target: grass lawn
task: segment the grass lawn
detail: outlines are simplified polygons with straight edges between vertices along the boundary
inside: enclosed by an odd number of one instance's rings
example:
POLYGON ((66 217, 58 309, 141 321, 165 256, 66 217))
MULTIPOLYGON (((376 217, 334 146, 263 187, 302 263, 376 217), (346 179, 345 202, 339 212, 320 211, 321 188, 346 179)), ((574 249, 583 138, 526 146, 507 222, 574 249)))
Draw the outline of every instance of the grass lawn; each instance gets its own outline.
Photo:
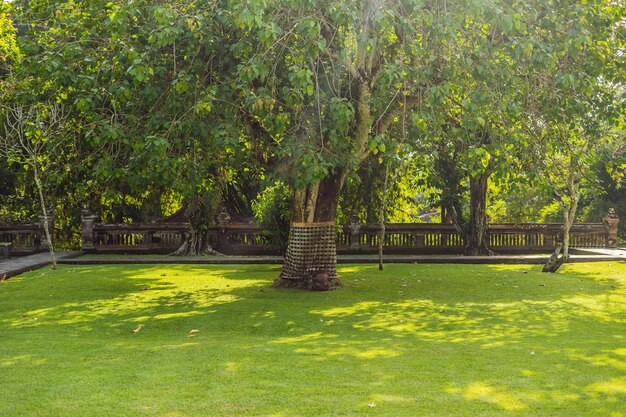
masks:
POLYGON ((569 264, 556 274, 541 274, 540 266, 464 265, 388 265, 383 273, 373 265, 348 265, 339 267, 345 287, 325 294, 269 288, 279 271, 279 266, 202 266, 192 265, 60 266, 58 270, 40 270, 0 283, 0 416, 486 416, 626 416, 626 263, 569 264))
POLYGON ((215 258, 219 256, 212 255, 180 256, 173 256, 166 254, 85 254, 79 256, 79 259, 95 260, 99 259, 103 259, 107 260, 114 259, 161 259, 174 262, 178 259, 183 258, 192 258, 196 259, 209 258, 215 258))

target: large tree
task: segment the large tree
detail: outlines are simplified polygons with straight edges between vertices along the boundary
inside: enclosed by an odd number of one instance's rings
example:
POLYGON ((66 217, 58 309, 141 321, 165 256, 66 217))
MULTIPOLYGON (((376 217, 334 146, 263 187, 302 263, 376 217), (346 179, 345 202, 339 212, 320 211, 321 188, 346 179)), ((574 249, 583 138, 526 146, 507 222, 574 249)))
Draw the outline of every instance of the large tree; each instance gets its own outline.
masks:
POLYGON ((464 25, 463 2, 377 1, 286 1, 270 3, 254 1, 233 5, 235 20, 243 33, 237 52, 243 63, 239 68, 241 94, 255 120, 276 143, 277 151, 283 159, 282 171, 288 174, 293 196, 292 225, 284 267, 276 285, 306 287, 314 273, 324 272, 332 280, 336 278, 335 224, 338 201, 347 173, 351 172, 375 150, 384 151, 386 141, 400 120, 399 116, 417 106, 445 80, 450 46, 464 25))

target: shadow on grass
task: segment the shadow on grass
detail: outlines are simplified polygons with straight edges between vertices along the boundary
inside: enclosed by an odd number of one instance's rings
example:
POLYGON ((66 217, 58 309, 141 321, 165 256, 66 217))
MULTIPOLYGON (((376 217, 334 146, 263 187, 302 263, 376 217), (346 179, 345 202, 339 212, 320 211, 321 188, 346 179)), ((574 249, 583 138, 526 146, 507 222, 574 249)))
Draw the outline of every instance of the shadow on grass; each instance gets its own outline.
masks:
POLYGON ((312 344, 333 354, 327 332, 367 334, 366 338, 375 337, 412 338, 450 343, 478 343, 484 348, 495 347, 536 336, 555 336, 571 330, 571 322, 589 319, 603 323, 626 324, 623 313, 617 314, 626 302, 623 282, 601 274, 571 272, 554 275, 541 274, 536 267, 472 266, 462 268, 426 265, 418 270, 413 266, 388 267, 384 285, 371 266, 351 266, 341 269, 346 288, 326 294, 273 290, 268 287, 280 268, 158 266, 116 267, 112 266, 68 267, 57 272, 49 271, 40 274, 35 281, 30 277, 12 281, 15 286, 34 286, 21 289, 30 295, 29 300, 19 300, 20 292, 12 296, 18 304, 4 301, 0 323, 11 328, 51 326, 78 326, 82 329, 127 327, 157 320, 163 326, 178 326, 177 320, 209 314, 220 316, 213 322, 216 327, 236 331, 251 323, 253 332, 264 324, 282 322, 282 327, 269 326, 276 333, 295 332, 301 322, 319 322, 321 327, 314 333, 276 339, 271 343, 296 343, 301 350, 312 344), (235 316, 240 320, 232 323, 235 316))
MULTIPOLYGON (((305 384, 305 377, 328 379, 344 388, 365 390, 362 401, 351 406, 363 411, 373 404, 415 408, 415 398, 449 404, 452 410, 469 402, 477 411, 525 413, 538 407, 575 407, 581 416, 616 409, 610 404, 624 399, 626 360, 624 325, 626 321, 626 269, 568 266, 561 274, 543 274, 534 266, 495 266, 393 265, 381 274, 371 266, 347 266, 339 268, 346 287, 326 294, 269 289, 279 267, 211 266, 127 266, 65 267, 55 272, 33 273, 0 288, 0 335, 15 331, 27 335, 34 330, 80 337, 94 331, 107 335, 115 351, 129 354, 140 345, 144 351, 176 358, 182 350, 201 356, 209 346, 217 352, 210 371, 227 380, 235 375, 247 377, 242 390, 263 381, 269 388, 284 389, 284 380, 298 385, 299 395, 316 397, 318 387, 305 384)), ((9 368, 43 360, 37 354, 2 353, 0 365, 9 368)))

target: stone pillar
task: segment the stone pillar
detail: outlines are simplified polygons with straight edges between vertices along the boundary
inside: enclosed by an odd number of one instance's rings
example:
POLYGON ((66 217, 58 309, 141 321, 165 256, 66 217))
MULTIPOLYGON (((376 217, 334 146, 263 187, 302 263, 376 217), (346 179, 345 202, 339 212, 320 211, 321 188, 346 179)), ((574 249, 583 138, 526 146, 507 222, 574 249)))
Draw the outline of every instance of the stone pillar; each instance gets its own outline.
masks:
POLYGON ((608 213, 603 219, 603 223, 606 225, 608 237, 607 242, 607 247, 612 248, 617 247, 618 235, 618 230, 619 218, 614 208, 609 208, 608 213))
POLYGON ((218 251, 222 244, 227 244, 227 231, 231 218, 224 206, 222 206, 216 218, 217 224, 218 224, 219 230, 217 237, 217 245, 218 251))
POLYGON ((81 233, 82 241, 82 249, 87 251, 91 250, 95 250, 94 233, 94 226, 98 216, 92 214, 85 206, 81 211, 82 229, 82 235, 81 233))
POLYGON ((541 232, 543 235, 543 249, 547 252, 553 252, 556 245, 556 242, 553 242, 552 236, 554 232, 554 228, 549 225, 543 224, 545 225, 541 225, 541 232))
POLYGON ((351 247, 358 248, 360 245, 360 238, 361 234, 360 230, 361 228, 361 224, 355 221, 351 221, 349 225, 348 224, 349 238, 349 246, 351 247))
POLYGON ((12 243, 8 242, 0 242, 0 259, 10 259, 11 255, 12 243))

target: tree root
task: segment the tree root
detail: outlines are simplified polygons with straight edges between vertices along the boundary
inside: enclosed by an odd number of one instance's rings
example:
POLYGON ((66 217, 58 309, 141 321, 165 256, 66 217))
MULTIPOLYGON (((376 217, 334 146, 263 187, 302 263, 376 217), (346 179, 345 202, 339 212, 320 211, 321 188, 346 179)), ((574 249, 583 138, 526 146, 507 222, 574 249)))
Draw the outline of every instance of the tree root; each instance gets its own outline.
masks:
POLYGON ((195 249, 195 245, 190 245, 189 240, 185 240, 181 246, 174 252, 169 254, 169 256, 212 256, 210 255, 219 256, 227 256, 215 250, 208 245, 206 245, 199 251, 195 249))
POLYGON ((326 279, 322 278, 317 278, 316 280, 317 275, 308 278, 304 278, 301 280, 289 279, 285 279, 281 277, 276 278, 272 284, 272 288, 300 289, 304 290, 321 291, 331 290, 332 289, 344 286, 338 278, 328 278, 326 275, 326 279))
POLYGON ((563 244, 559 243, 556 248, 554 253, 550 257, 547 261, 542 270, 542 272, 553 273, 557 271, 569 258, 569 254, 568 256, 563 255, 559 257, 563 249, 563 244))

